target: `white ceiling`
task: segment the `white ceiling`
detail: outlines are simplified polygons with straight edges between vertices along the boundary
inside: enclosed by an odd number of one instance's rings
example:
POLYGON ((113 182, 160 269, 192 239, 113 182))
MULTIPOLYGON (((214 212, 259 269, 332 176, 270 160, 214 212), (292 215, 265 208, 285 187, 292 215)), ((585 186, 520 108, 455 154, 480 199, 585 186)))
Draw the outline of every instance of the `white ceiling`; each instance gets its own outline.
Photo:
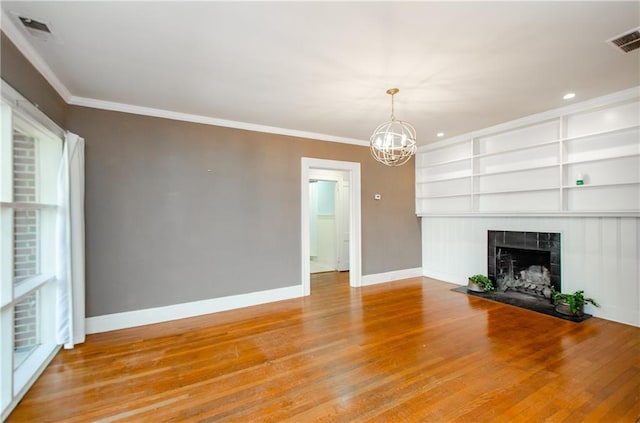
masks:
POLYGON ((415 124, 420 145, 438 140, 437 131, 453 136, 550 109, 640 85, 640 49, 624 55, 605 41, 640 25, 640 2, 238 2, 2 2, 3 28, 71 104, 115 105, 109 102, 312 133, 323 139, 368 140, 372 130, 390 116, 390 97, 384 93, 389 87, 401 88, 396 98, 396 118, 415 124), (48 23, 54 33, 53 39, 44 41, 27 34, 12 17, 16 14, 48 23), (561 97, 569 90, 578 94, 569 103, 561 97))

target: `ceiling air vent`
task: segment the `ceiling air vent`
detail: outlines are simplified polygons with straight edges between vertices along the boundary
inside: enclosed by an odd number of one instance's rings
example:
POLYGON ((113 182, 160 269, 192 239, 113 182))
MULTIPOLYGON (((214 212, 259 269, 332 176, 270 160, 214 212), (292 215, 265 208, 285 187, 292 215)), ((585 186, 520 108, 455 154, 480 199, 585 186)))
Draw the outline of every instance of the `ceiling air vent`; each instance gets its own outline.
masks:
POLYGON ((636 28, 609 40, 616 48, 618 48, 624 52, 627 53, 640 48, 640 28, 636 28))
POLYGON ((15 23, 29 35, 42 41, 47 42, 53 41, 56 42, 62 42, 57 35, 55 30, 50 23, 40 19, 36 19, 24 16, 15 12, 11 12, 11 16, 15 23))
POLYGON ((23 25, 27 28, 38 31, 49 33, 51 33, 50 29, 49 28, 46 23, 41 22, 34 20, 33 19, 20 16, 19 18, 23 25))

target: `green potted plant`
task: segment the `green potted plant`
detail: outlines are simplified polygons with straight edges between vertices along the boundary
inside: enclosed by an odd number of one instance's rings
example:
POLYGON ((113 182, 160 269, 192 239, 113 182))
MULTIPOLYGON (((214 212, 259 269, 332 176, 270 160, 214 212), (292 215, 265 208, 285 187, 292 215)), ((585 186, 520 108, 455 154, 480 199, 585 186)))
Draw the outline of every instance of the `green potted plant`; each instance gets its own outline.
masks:
POLYGON ((475 292, 487 292, 492 291, 495 289, 491 280, 487 277, 481 274, 476 274, 468 278, 468 283, 467 290, 475 292))
POLYGON ((555 306, 555 310, 559 313, 567 315, 580 316, 584 314, 584 303, 590 303, 596 307, 600 306, 591 298, 584 298, 584 291, 580 290, 575 292, 572 294, 567 294, 555 291, 552 291, 552 301, 555 306))

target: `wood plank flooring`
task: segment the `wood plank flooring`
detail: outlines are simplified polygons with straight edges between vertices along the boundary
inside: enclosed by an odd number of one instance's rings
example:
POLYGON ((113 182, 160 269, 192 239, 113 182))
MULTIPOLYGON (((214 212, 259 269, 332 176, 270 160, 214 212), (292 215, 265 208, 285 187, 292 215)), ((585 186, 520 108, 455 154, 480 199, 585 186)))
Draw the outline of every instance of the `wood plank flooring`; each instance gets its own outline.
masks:
POLYGON ((594 318, 579 324, 450 291, 453 285, 425 278, 418 278, 350 290, 347 273, 327 273, 312 276, 312 296, 166 323, 88 336, 87 343, 60 353, 10 416, 8 422, 198 422, 231 421, 350 422, 357 421, 404 422, 636 422, 640 416, 640 328, 594 318))

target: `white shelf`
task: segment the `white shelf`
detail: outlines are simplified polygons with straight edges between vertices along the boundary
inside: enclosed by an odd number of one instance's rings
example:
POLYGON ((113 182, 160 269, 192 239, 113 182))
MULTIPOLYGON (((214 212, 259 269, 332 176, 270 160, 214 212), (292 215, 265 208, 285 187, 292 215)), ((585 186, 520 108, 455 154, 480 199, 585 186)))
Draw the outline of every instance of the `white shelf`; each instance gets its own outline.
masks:
POLYGON ((449 164, 461 162, 466 160, 470 160, 474 157, 470 155, 460 158, 459 158, 443 161, 433 163, 426 166, 425 168, 430 168, 447 165, 449 164))
POLYGON ((561 187, 555 186, 553 187, 543 187, 533 188, 521 189, 501 190, 489 191, 475 192, 474 195, 493 195, 497 194, 518 193, 532 192, 545 191, 558 190, 561 187))
POLYGON ((429 199, 447 198, 458 197, 470 196, 472 194, 470 193, 461 193, 459 194, 451 194, 441 195, 421 196, 417 196, 416 198, 420 200, 429 199))
POLYGON ((593 132, 576 136, 562 138, 558 141, 564 142, 577 141, 590 138, 599 137, 605 135, 611 135, 619 133, 628 131, 634 129, 639 129, 640 125, 629 125, 631 126, 626 126, 618 128, 611 130, 593 132))
POLYGON ((434 179, 416 181, 416 183, 421 184, 426 184, 438 182, 442 182, 456 180, 468 178, 472 178, 472 175, 465 175, 463 176, 459 176, 445 177, 434 179))
POLYGON ((640 99, 635 98, 597 108, 580 110, 576 109, 553 120, 547 119, 506 130, 504 125, 494 133, 484 132, 482 137, 458 140, 449 145, 439 144, 431 150, 427 148, 419 151, 419 155, 428 155, 432 150, 434 163, 428 163, 425 156, 416 162, 416 214, 423 216, 515 215, 604 216, 640 216, 640 126, 638 116, 640 99), (574 185, 576 174, 584 175, 585 185, 574 185), (500 148, 509 145, 513 148, 500 148))
POLYGON ((536 167, 513 169, 498 171, 493 171, 482 173, 475 173, 471 176, 478 177, 498 175, 502 174, 515 173, 531 171, 550 168, 558 168, 559 162, 554 164, 544 165, 536 167))
POLYGON ((603 161, 612 160, 631 157, 636 157, 640 156, 640 150, 638 153, 613 155, 609 156, 592 158, 587 159, 573 160, 563 161, 562 165, 568 165, 584 163, 603 161))
POLYGON ((566 189, 582 189, 595 188, 619 186, 632 185, 640 185, 640 181, 632 181, 628 182, 624 182, 606 183, 593 184, 575 185, 565 185, 561 188, 566 189))
POLYGON ((482 153, 471 156, 474 158, 483 158, 502 155, 515 152, 520 152, 528 150, 540 148, 560 143, 556 138, 556 140, 548 141, 537 144, 524 146, 516 148, 503 150, 487 153, 482 153))

